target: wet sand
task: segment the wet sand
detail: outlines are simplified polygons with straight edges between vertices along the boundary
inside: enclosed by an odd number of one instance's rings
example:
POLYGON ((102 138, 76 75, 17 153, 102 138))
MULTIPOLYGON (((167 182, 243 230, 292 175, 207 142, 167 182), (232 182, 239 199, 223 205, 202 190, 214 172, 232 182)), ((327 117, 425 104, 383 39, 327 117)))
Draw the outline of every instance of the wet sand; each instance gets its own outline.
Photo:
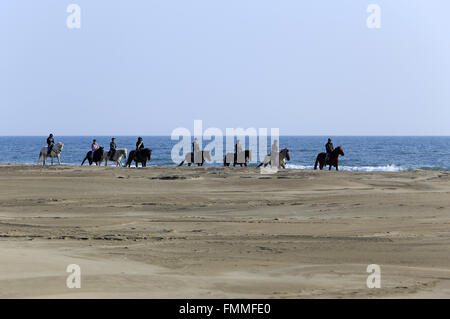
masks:
POLYGON ((50 167, 11 165, 0 165, 0 297, 5 298, 142 298, 387 298, 450 297, 450 172, 432 171, 389 173, 306 171, 285 170, 273 175, 262 175, 256 168, 225 168, 151 167, 144 169, 131 169, 108 167, 50 167), (81 268, 81 289, 69 289, 66 285, 66 266, 77 263, 81 268), (381 268, 381 289, 369 289, 366 285, 368 264, 378 264, 381 268))

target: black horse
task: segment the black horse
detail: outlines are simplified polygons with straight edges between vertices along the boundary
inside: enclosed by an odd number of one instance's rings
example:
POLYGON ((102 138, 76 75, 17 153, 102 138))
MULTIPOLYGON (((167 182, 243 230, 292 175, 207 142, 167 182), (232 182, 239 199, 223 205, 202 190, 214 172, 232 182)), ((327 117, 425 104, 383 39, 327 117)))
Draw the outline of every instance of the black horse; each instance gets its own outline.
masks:
POLYGON ((126 166, 130 167, 132 161, 136 161, 135 162, 136 167, 138 167, 138 163, 141 163, 142 167, 146 167, 147 161, 150 161, 151 157, 152 150, 148 149, 149 148, 145 148, 141 150, 140 149, 137 153, 136 150, 132 150, 129 155, 128 159, 125 165, 126 168, 126 166))
POLYGON ((250 159, 251 161, 251 157, 252 153, 251 150, 246 150, 245 149, 243 158, 239 158, 239 160, 236 152, 234 153, 227 153, 224 157, 224 166, 230 166, 231 162, 233 162, 233 166, 236 166, 236 164, 240 164, 241 168, 242 167, 243 163, 246 168, 250 159))
POLYGON ((332 166, 336 167, 336 170, 339 170, 338 166, 339 160, 339 155, 345 156, 343 150, 341 146, 339 146, 333 150, 330 154, 328 161, 325 163, 326 156, 326 152, 319 153, 316 159, 314 168, 316 171, 318 163, 321 165, 319 166, 320 170, 322 170, 324 166, 329 165, 329 170, 331 170, 332 166))
POLYGON ((97 165, 99 165, 101 164, 104 152, 104 148, 102 147, 98 147, 100 148, 95 151, 93 156, 91 156, 92 152, 92 151, 87 152, 87 153, 81 164, 81 167, 85 162, 86 160, 88 160, 90 166, 91 165, 94 163, 97 165))

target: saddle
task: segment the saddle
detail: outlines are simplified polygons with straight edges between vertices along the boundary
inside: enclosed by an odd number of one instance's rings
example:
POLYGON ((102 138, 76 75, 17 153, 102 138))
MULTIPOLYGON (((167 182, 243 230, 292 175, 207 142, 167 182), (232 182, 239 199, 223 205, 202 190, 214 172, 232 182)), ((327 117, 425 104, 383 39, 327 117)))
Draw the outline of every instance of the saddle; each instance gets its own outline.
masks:
POLYGON ((143 151, 145 150, 143 149, 137 149, 135 155, 136 158, 140 158, 145 157, 145 155, 143 151))

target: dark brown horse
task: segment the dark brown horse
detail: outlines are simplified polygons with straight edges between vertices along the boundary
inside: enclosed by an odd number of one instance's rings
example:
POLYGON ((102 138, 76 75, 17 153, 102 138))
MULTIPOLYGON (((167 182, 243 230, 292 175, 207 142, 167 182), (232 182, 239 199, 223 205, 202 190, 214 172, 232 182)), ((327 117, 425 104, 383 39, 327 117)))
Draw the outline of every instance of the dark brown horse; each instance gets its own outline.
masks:
POLYGON ((224 166, 230 166, 231 162, 233 162, 233 166, 236 166, 236 164, 240 164, 240 166, 245 165, 243 166, 247 167, 248 161, 251 160, 251 156, 252 154, 251 150, 245 150, 243 156, 244 154, 243 158, 239 158, 239 162, 238 159, 238 157, 236 152, 234 153, 227 153, 224 157, 224 166))
POLYGON ((81 166, 86 162, 84 161, 88 160, 90 166, 91 165, 94 163, 98 166, 101 164, 104 153, 104 148, 102 147, 98 147, 100 148, 95 151, 94 150, 94 154, 92 157, 92 151, 87 152, 87 153, 81 164, 81 166))
POLYGON ((141 163, 142 167, 146 167, 146 166, 147 161, 150 161, 151 157, 152 150, 148 149, 149 148, 145 148, 137 152, 135 151, 137 150, 132 150, 129 155, 128 159, 125 165, 126 168, 126 166, 131 167, 131 163, 134 159, 136 167, 138 167, 138 163, 141 163))
POLYGON ((343 150, 341 146, 339 146, 333 150, 330 155, 327 163, 325 163, 326 158, 326 154, 325 152, 321 153, 319 153, 316 159, 315 165, 314 168, 316 171, 318 163, 321 165, 319 167, 321 171, 322 170, 324 166, 329 165, 329 170, 331 170, 332 166, 336 167, 336 170, 339 170, 338 166, 339 160, 339 155, 345 156, 343 150))

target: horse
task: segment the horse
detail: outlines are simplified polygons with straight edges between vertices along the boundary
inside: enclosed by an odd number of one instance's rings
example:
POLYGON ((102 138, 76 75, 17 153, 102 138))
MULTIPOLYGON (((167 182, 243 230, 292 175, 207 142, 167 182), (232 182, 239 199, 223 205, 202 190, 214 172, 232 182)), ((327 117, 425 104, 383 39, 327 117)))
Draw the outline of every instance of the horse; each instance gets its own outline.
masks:
POLYGON ((127 149, 125 148, 123 149, 117 149, 114 154, 112 159, 111 157, 110 159, 109 152, 104 152, 101 161, 105 160, 105 166, 108 166, 108 161, 116 162, 116 167, 120 166, 122 158, 127 158, 127 149))
POLYGON ((343 150, 341 146, 338 146, 332 151, 330 155, 327 163, 325 163, 326 156, 326 152, 319 153, 316 159, 314 169, 315 171, 319 162, 320 166, 319 165, 320 170, 322 170, 324 166, 329 165, 329 170, 331 170, 332 166, 336 166, 335 167, 337 171, 339 170, 338 165, 339 159, 339 155, 345 156, 343 150))
POLYGON ((182 166, 186 161, 189 167, 193 163, 197 163, 198 166, 203 166, 205 161, 205 160, 209 162, 212 161, 210 153, 210 151, 201 151, 202 156, 201 157, 201 162, 195 161, 193 152, 190 152, 186 153, 185 158, 178 166, 182 166))
MULTIPOLYGON (((279 153, 279 161, 278 168, 282 167, 284 170, 286 167, 286 160, 289 161, 290 161, 290 150, 286 148, 283 148, 279 153)), ((269 163, 272 167, 271 159, 271 155, 269 154, 265 156, 264 161, 257 166, 257 167, 261 167, 263 164, 265 168, 269 163)))
POLYGON ((148 149, 149 148, 145 148, 141 150, 140 149, 137 153, 136 150, 132 150, 129 155, 125 167, 131 167, 131 163, 134 159, 136 167, 137 168, 138 167, 138 163, 141 163, 142 167, 146 167, 147 161, 150 161, 151 157, 152 150, 148 149))
POLYGON ((86 160, 88 160, 90 166, 91 165, 94 163, 98 166, 101 164, 104 153, 104 149, 103 147, 99 147, 99 149, 98 149, 94 152, 93 157, 91 156, 92 152, 92 151, 87 152, 87 153, 81 164, 81 166, 83 165, 86 160))
POLYGON ((232 162, 233 162, 233 166, 237 166, 235 165, 239 163, 242 168, 243 163, 245 167, 247 167, 248 161, 251 160, 252 155, 252 151, 250 150, 245 150, 245 151, 239 154, 239 162, 238 159, 238 155, 235 151, 235 153, 227 153, 224 157, 224 166, 229 167, 231 163, 232 162), (243 158, 240 158, 243 156, 240 154, 244 154, 243 158))
POLYGON ((44 164, 45 166, 47 157, 51 157, 51 162, 52 166, 54 164, 53 159, 56 157, 58 160, 59 165, 61 165, 60 156, 61 153, 63 149, 64 144, 61 141, 53 146, 51 151, 49 155, 48 152, 48 147, 43 147, 40 152, 38 160, 38 165, 40 162, 42 156, 43 158, 43 166, 44 164))

